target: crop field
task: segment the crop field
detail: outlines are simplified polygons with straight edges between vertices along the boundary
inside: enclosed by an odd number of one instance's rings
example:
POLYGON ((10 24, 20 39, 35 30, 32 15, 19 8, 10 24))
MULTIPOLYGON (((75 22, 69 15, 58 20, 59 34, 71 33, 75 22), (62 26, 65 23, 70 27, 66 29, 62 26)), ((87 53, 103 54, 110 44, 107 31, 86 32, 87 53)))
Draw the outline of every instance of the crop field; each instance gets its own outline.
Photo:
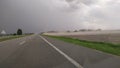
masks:
POLYGON ((81 40, 94 41, 99 42, 103 42, 114 43, 118 43, 116 44, 120 43, 120 34, 97 34, 99 35, 95 34, 97 35, 66 35, 67 37, 76 38, 81 40))
POLYGON ((45 33, 45 35, 59 36, 63 36, 67 37, 76 38, 82 40, 92 41, 97 42, 101 42, 114 43, 118 43, 116 44, 120 43, 120 30, 106 30, 102 31, 93 31, 79 32, 65 32, 51 33, 45 33))

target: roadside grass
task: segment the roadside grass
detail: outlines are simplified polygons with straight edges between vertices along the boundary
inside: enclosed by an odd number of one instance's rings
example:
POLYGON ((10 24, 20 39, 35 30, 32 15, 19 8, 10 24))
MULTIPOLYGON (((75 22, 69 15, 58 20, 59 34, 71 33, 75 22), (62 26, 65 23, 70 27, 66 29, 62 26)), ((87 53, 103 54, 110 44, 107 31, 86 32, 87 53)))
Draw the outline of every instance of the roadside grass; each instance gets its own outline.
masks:
POLYGON ((17 35, 15 36, 6 36, 2 38, 0 38, 0 42, 13 39, 23 37, 27 35, 17 35))
POLYGON ((108 53, 120 56, 120 44, 116 44, 101 42, 97 42, 82 40, 76 39, 67 37, 59 36, 47 36, 49 37, 61 40, 67 42, 75 44, 82 46, 83 46, 94 49, 102 51, 108 53))

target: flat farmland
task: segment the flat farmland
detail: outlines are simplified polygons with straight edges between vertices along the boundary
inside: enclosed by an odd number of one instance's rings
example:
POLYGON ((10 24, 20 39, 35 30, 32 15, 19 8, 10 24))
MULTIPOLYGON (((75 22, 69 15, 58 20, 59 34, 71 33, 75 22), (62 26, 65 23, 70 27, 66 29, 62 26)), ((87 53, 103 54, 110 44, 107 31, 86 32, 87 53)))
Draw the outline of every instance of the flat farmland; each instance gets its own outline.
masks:
POLYGON ((98 42, 102 42, 115 43, 119 44, 120 42, 120 30, 106 30, 102 31, 92 31, 78 32, 64 32, 50 33, 45 33, 45 35, 59 36, 62 36, 74 38, 82 40, 93 41, 98 42))
POLYGON ((115 43, 120 43, 120 34, 97 34, 95 35, 68 35, 70 36, 65 35, 68 37, 74 38, 82 40, 93 41, 98 42, 102 42, 115 43))
POLYGON ((93 49, 102 51, 103 52, 104 52, 120 56, 120 32, 118 31, 89 31, 89 32, 87 31, 85 32, 64 32, 50 33, 43 33, 49 37, 64 41, 64 42, 68 42, 74 44, 82 46, 93 49))

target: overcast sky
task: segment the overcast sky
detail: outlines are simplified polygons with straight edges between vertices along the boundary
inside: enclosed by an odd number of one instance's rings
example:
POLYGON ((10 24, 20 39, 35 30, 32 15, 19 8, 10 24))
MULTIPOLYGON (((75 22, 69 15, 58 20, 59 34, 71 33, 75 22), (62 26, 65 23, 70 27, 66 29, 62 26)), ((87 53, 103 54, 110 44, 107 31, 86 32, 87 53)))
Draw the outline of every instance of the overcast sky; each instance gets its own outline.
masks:
POLYGON ((98 28, 105 29, 120 29, 120 0, 0 0, 0 30, 6 30, 7 33, 14 32, 19 28, 23 29, 24 32, 39 32, 51 30, 58 30, 60 31, 69 30, 84 29, 82 28, 89 29, 100 29, 98 28))

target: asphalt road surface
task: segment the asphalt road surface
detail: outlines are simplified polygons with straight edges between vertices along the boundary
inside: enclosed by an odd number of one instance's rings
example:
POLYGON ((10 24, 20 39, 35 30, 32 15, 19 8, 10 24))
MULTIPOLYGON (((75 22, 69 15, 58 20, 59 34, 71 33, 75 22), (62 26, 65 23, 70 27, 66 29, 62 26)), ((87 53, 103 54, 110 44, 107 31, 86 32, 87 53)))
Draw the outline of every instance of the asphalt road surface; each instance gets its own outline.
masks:
POLYGON ((32 35, 32 36, 25 37, 2 42, 0 44, 0 68, 120 68, 120 57, 108 54, 98 51, 90 49, 85 47, 79 46, 72 44, 61 41, 54 39, 43 36, 36 35, 32 35))

